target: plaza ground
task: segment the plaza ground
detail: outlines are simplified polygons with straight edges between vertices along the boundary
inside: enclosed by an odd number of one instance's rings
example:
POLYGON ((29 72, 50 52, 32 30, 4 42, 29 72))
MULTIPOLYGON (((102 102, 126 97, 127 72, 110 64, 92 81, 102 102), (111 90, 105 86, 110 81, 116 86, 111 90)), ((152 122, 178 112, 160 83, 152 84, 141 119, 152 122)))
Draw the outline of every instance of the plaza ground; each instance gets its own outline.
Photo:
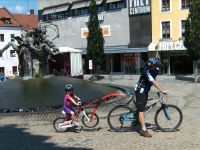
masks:
MULTIPOLYGON (((93 150, 142 150, 152 150, 156 149, 163 150, 197 150, 200 146, 199 140, 200 134, 200 87, 200 83, 196 83, 192 82, 193 78, 192 76, 158 76, 157 80, 160 82, 161 86, 168 91, 168 103, 172 103, 180 107, 183 113, 183 121, 177 132, 162 132, 154 130, 154 112, 147 116, 146 121, 149 131, 154 136, 151 138, 144 138, 137 133, 137 129, 130 132, 116 132, 110 131, 105 118, 100 118, 100 123, 97 129, 93 130, 77 130, 77 132, 71 132, 59 133, 55 132, 51 121, 46 120, 34 120, 32 116, 0 116, 0 145, 2 150, 11 150, 15 149, 24 150, 65 150, 80 150, 84 149, 93 150)), ((95 82, 102 84, 113 84, 132 88, 140 76, 133 76, 127 75, 123 77, 119 76, 112 77, 112 80, 106 76, 101 80, 95 82)), ((86 75, 83 79, 88 80, 91 75, 86 75)), ((52 116, 47 114, 45 117, 46 119, 52 116)), ((108 113, 105 110, 104 113, 108 113)))

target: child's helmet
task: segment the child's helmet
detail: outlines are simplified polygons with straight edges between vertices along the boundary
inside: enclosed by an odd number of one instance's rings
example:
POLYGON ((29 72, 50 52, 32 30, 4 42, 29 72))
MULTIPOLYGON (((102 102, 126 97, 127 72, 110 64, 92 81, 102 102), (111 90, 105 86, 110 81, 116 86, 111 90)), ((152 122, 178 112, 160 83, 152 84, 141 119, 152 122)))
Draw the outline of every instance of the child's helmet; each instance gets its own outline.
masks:
POLYGON ((67 84, 66 86, 65 84, 65 92, 73 91, 73 86, 71 84, 67 84))

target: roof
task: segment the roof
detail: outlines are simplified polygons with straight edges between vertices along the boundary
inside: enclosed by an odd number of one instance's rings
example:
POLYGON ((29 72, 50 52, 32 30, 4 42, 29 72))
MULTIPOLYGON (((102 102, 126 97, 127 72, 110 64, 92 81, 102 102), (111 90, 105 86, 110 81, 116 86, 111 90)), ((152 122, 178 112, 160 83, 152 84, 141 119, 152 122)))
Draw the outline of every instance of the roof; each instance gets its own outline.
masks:
POLYGON ((8 27, 12 26, 11 27, 15 26, 16 28, 16 26, 19 27, 21 26, 11 13, 5 8, 0 8, 0 26, 8 27), (3 20, 4 19, 6 18, 10 18, 11 23, 9 24, 5 24, 3 20))
POLYGON ((22 26, 25 31, 30 30, 37 27, 38 25, 38 16, 37 16, 33 14, 28 15, 26 14, 14 14, 12 15, 16 18, 20 25, 22 25, 22 26))

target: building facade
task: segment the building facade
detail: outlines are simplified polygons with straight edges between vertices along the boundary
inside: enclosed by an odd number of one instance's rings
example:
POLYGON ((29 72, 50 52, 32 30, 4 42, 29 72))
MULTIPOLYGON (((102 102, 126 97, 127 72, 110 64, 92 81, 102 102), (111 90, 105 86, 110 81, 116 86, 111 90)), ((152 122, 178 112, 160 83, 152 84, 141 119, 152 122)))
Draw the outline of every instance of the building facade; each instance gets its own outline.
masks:
MULTIPOLYGON (((139 73, 141 69, 141 60, 144 56, 140 53, 147 53, 147 47, 141 47, 144 45, 134 45, 135 44, 132 40, 133 45, 131 45, 130 35, 131 37, 135 33, 130 34, 129 6, 130 3, 129 0, 96 0, 97 5, 98 9, 98 18, 103 31, 104 40, 105 40, 104 50, 105 58, 105 62, 101 69, 102 73, 118 72, 129 73, 139 73)), ((89 66, 88 61, 85 57, 87 44, 87 38, 88 31, 87 26, 89 18, 89 1, 85 0, 79 0, 59 1, 49 0, 48 3, 44 0, 39 0, 39 17, 42 22, 47 24, 50 22, 57 25, 59 29, 59 37, 54 41, 57 47, 70 47, 82 50, 83 54, 85 73, 89 73, 89 66)), ((53 32, 49 32, 49 37, 53 37, 53 32)))
POLYGON ((183 44, 185 31, 185 23, 189 13, 188 2, 188 0, 152 0, 152 5, 151 3, 152 9, 152 42, 149 48, 149 56, 156 56, 156 55, 160 57, 162 61, 162 73, 165 74, 189 74, 193 73, 193 62, 189 56, 186 49, 183 44))
MULTIPOLYGON (((12 37, 17 36, 21 36, 21 32, 22 28, 20 24, 17 21, 10 13, 6 8, 0 8, 0 49, 2 48, 12 40, 12 37)), ((10 47, 0 55, 0 74, 3 74, 7 77, 13 76, 17 74, 18 74, 18 65, 19 63, 17 53, 12 49, 14 48, 10 47)))
MULTIPOLYGON (((96 0, 98 11, 98 16, 100 24, 103 30, 103 34, 105 41, 104 49, 105 57, 105 62, 103 67, 101 65, 102 73, 118 72, 122 72, 126 74, 138 74, 142 71, 146 64, 147 59, 152 56, 157 56, 161 58, 162 63, 161 74, 189 74, 193 73, 193 62, 189 56, 186 49, 183 44, 185 29, 185 20, 187 19, 189 11, 188 6, 188 0, 96 0)), ((59 29, 59 37, 54 41, 57 47, 70 47, 82 50, 83 54, 84 66, 84 73, 89 73, 88 64, 86 57, 87 37, 88 33, 87 25, 89 18, 89 0, 59 0, 61 1, 48 0, 48 2, 44 0, 38 0, 39 8, 39 18, 42 23, 52 23, 57 25, 59 29)), ((49 37, 54 37, 53 32, 49 31, 49 37)))

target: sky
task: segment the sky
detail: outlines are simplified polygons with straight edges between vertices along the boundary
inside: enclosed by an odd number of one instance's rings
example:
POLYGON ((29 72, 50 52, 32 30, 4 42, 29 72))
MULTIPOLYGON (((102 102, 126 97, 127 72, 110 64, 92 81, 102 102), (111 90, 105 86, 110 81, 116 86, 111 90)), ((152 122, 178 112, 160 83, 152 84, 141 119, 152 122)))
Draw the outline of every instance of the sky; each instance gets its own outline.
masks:
POLYGON ((0 7, 4 7, 6 8, 12 13, 28 14, 30 11, 28 10, 33 9, 34 9, 35 14, 37 15, 38 13, 38 3, 37 1, 39 0, 0 0, 0 7))

